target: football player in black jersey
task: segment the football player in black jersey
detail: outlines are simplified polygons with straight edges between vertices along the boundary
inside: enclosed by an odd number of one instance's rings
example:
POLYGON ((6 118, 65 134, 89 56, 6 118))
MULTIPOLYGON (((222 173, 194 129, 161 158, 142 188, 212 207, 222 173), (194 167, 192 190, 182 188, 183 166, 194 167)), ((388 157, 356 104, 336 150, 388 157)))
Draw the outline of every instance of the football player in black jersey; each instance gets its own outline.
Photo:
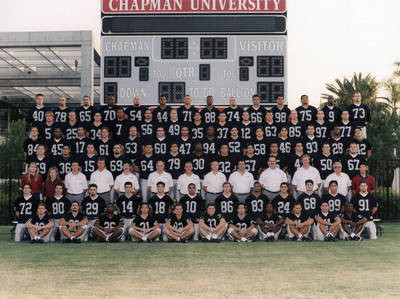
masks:
POLYGON ((36 106, 31 109, 28 113, 28 118, 29 126, 35 126, 41 123, 45 120, 45 112, 48 111, 48 108, 44 106, 44 95, 40 93, 36 95, 36 106))
POLYGON ((61 218, 59 223, 60 227, 61 238, 64 243, 70 242, 79 243, 86 240, 86 233, 88 221, 87 217, 83 213, 79 211, 79 204, 76 200, 71 203, 71 212, 67 213, 61 218))
POLYGON ((149 205, 146 203, 142 203, 140 209, 140 214, 136 217, 132 223, 130 229, 129 227, 129 232, 133 241, 144 242, 151 242, 161 234, 161 230, 157 221, 149 212, 149 205))
POLYGON ((172 210, 173 206, 173 202, 169 195, 165 191, 165 183, 161 181, 157 183, 157 192, 150 198, 149 202, 152 216, 153 216, 159 225, 159 227, 161 230, 161 235, 163 234, 165 223, 170 217, 172 210))
POLYGON ((273 199, 272 203, 274 206, 275 211, 278 215, 284 219, 290 214, 295 203, 295 201, 294 197, 290 194, 289 193, 289 184, 285 182, 282 182, 280 186, 280 193, 273 199))
POLYGON ((194 225, 195 233, 193 240, 198 240, 198 232, 199 234, 198 226, 199 220, 205 209, 205 202, 198 192, 197 194, 196 186, 193 182, 188 185, 188 194, 183 196, 178 202, 182 203, 185 215, 190 218, 194 225))
POLYGON ((263 240, 269 242, 278 240, 280 234, 282 229, 282 226, 284 222, 284 218, 280 216, 274 212, 273 204, 271 202, 268 202, 264 212, 261 216, 257 218, 257 224, 259 235, 260 240, 263 240))
POLYGON ((195 231, 193 223, 190 217, 187 217, 183 212, 183 206, 181 203, 177 203, 174 209, 174 213, 172 214, 170 219, 166 221, 165 225, 164 232, 168 239, 168 240, 172 240, 177 242, 181 242, 185 243, 194 235, 195 231))
POLYGON ((307 124, 314 121, 316 118, 317 113, 317 109, 313 106, 309 104, 309 99, 307 95, 302 95, 301 98, 301 106, 297 107, 296 110, 298 113, 298 117, 301 122, 303 122, 307 124))
POLYGON ((251 242, 257 236, 258 232, 255 226, 255 221, 246 214, 246 209, 244 204, 240 203, 237 208, 237 213, 229 222, 227 233, 230 240, 240 242, 251 242))
POLYGON ((287 235, 290 240, 295 241, 312 241, 309 237, 311 227, 314 222, 313 217, 310 217, 309 214, 302 210, 301 204, 298 201, 294 206, 291 213, 286 218, 285 222, 287 225, 287 235))
POLYGON ((35 127, 31 127, 30 132, 30 138, 26 139, 23 145, 24 153, 25 158, 28 160, 36 156, 38 144, 45 144, 46 141, 41 137, 39 137, 39 131, 38 127, 33 126, 35 127))
POLYGON ((31 191, 32 191, 32 186, 26 182, 22 187, 22 196, 18 197, 15 202, 15 213, 18 223, 15 229, 15 242, 19 242, 22 241, 26 232, 26 228, 25 223, 36 214, 37 207, 39 201, 33 198, 31 191))
POLYGON ((90 184, 88 188, 90 189, 88 191, 89 195, 82 200, 81 205, 82 211, 86 216, 88 219, 88 233, 91 234, 92 232, 92 226, 93 228, 95 222, 100 216, 104 214, 106 207, 105 200, 97 194, 97 185, 93 184, 90 184))
POLYGON ((216 133, 216 137, 219 139, 224 139, 228 138, 229 134, 231 127, 230 129, 231 124, 228 122, 227 121, 227 115, 224 113, 226 112, 221 112, 218 117, 218 120, 216 124, 214 125, 216 133))
POLYGON ((365 104, 362 104, 362 100, 361 93, 357 91, 353 94, 353 104, 350 105, 345 109, 349 111, 350 116, 350 120, 356 124, 356 125, 361 127, 365 127, 368 122, 371 121, 371 115, 369 107, 365 104))
POLYGON ((65 96, 60 96, 58 100, 59 105, 54 111, 54 117, 56 122, 61 123, 65 123, 67 120, 67 118, 69 110, 66 103, 67 101, 65 96))
POLYGON ((86 127, 93 121, 94 114, 96 110, 95 110, 94 106, 91 105, 91 100, 89 96, 84 96, 82 102, 82 106, 80 106, 77 110, 78 119, 80 122, 85 124, 85 128, 86 127))
POLYGON ((291 112, 289 108, 288 107, 284 105, 284 98, 282 95, 278 95, 276 99, 277 105, 272 108, 273 115, 274 119, 275 122, 279 124, 285 124, 289 121, 289 117, 291 112))
POLYGON ((265 117, 265 115, 267 111, 264 106, 261 106, 260 104, 261 100, 259 95, 255 94, 252 97, 252 99, 253 105, 247 108, 249 109, 245 110, 249 113, 251 123, 260 125, 263 121, 265 117))
POLYGON ((329 211, 329 206, 327 201, 321 201, 320 210, 317 214, 315 219, 316 221, 316 226, 315 239, 321 241, 335 241, 335 238, 339 231, 340 227, 341 220, 338 213, 329 211))
MULTIPOLYGON (((213 106, 213 97, 211 96, 207 96, 206 101, 206 107, 203 108, 205 109, 202 109, 200 113, 201 113, 202 119, 205 124, 214 124, 217 120, 218 116, 220 112, 217 108, 213 106)), ((232 121, 228 119, 228 122, 232 122, 232 121)))
POLYGON ((216 207, 214 203, 209 203, 207 207, 206 213, 200 217, 199 226, 199 230, 200 236, 203 241, 215 242, 219 242, 225 234, 227 228, 227 224, 225 220, 221 214, 216 214, 216 207))
POLYGON ((25 223, 25 225, 30 235, 31 239, 30 243, 42 243, 50 241, 51 233, 54 223, 51 218, 47 214, 46 207, 44 203, 39 203, 36 214, 25 223))
POLYGON ((117 211, 121 218, 124 224, 123 229, 123 233, 120 240, 124 241, 129 228, 132 222, 138 213, 140 202, 141 204, 141 199, 133 193, 133 186, 131 182, 127 181, 124 185, 124 194, 118 197, 116 201, 117 211))
POLYGON ((334 105, 335 101, 333 96, 329 95, 327 99, 327 104, 323 107, 322 111, 323 110, 325 117, 325 121, 327 121, 329 123, 333 124, 339 121, 340 121, 341 111, 342 113, 341 109, 334 105))
POLYGON ((178 108, 178 116, 180 121, 187 122, 192 122, 193 120, 193 116, 195 112, 198 112, 197 108, 196 108, 192 105, 192 101, 191 96, 187 95, 186 95, 183 100, 184 104, 178 108))
POLYGON ((201 116, 200 112, 195 112, 193 116, 193 121, 194 122, 190 123, 190 135, 193 141, 195 142, 200 140, 204 138, 205 134, 205 125, 201 118, 201 116))
POLYGON ((159 106, 156 107, 153 111, 153 118, 159 122, 164 123, 168 122, 171 109, 171 107, 169 106, 167 106, 167 99, 165 96, 161 96, 159 100, 159 106))
POLYGON ((348 240, 361 241, 361 234, 364 228, 365 223, 367 222, 367 218, 360 214, 356 212, 352 203, 351 202, 346 205, 346 208, 341 218, 341 229, 339 233, 340 239, 348 241, 348 240))
POLYGON ((297 201, 297 202, 301 204, 303 212, 307 213, 310 217, 314 218, 317 213, 319 210, 319 203, 321 199, 320 198, 314 191, 313 193, 314 184, 312 180, 309 179, 305 181, 305 192, 298 196, 297 201))
POLYGON ((217 214, 221 214, 224 219, 228 222, 233 218, 237 209, 238 202, 238 198, 232 193, 232 186, 229 182, 225 182, 223 185, 223 193, 216 198, 215 201, 215 205, 217 212, 217 214))
POLYGON ((329 182, 329 184, 328 193, 324 195, 322 200, 327 202, 329 207, 329 211, 338 214, 343 214, 346 203, 346 197, 339 193, 338 192, 338 183, 335 179, 329 182))
POLYGON ((133 105, 131 106, 126 109, 126 113, 128 116, 129 121, 136 124, 141 122, 144 118, 144 114, 147 109, 147 107, 141 105, 141 100, 139 96, 135 96, 133 100, 133 105))
POLYGON ((242 117, 243 109, 237 105, 237 100, 235 97, 231 97, 229 101, 230 106, 224 109, 223 111, 226 113, 228 122, 233 123, 238 123, 241 121, 242 117))
POLYGON ((108 105, 102 106, 100 108, 100 113, 101 111, 103 121, 105 124, 106 125, 111 127, 111 126, 113 122, 116 118, 116 112, 118 107, 115 104, 116 101, 114 97, 112 96, 107 96, 106 100, 107 104, 108 105))
POLYGON ((264 213, 266 205, 269 200, 267 196, 263 194, 262 193, 262 186, 260 182, 255 182, 254 185, 252 192, 249 194, 245 201, 245 203, 247 207, 247 211, 250 216, 254 219, 256 219, 264 213))
POLYGON ((98 241, 107 242, 118 242, 122 236, 123 230, 123 223, 118 215, 114 214, 114 204, 110 202, 107 206, 106 213, 96 220, 93 229, 94 234, 97 236, 98 241))

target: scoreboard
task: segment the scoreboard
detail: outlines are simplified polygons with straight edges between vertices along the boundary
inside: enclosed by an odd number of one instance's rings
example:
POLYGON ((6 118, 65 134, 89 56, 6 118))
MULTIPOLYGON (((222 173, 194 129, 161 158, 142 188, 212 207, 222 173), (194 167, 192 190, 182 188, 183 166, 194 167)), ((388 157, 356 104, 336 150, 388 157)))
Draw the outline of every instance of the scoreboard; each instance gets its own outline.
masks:
POLYGON ((284 0, 102 0, 102 36, 101 41, 102 51, 101 78, 102 104, 109 94, 115 97, 119 105, 132 105, 133 97, 140 96, 144 105, 157 105, 159 97, 166 96, 169 104, 181 104, 185 95, 191 95, 194 105, 204 105, 206 96, 213 96, 215 105, 228 105, 230 96, 236 97, 240 105, 251 104, 252 95, 258 93, 265 104, 275 104, 276 96, 287 94, 286 31, 286 4, 284 0))

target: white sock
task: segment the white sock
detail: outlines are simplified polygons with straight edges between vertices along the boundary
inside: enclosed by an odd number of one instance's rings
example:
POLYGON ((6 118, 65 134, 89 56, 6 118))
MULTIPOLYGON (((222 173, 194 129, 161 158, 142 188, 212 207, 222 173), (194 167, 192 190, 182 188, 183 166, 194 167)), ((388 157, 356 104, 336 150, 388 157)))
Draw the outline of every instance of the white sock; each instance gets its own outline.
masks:
POLYGON ((209 233, 206 237, 207 240, 210 240, 211 239, 211 235, 209 233))
POLYGON ((34 240, 35 238, 35 240, 39 240, 39 236, 35 236, 34 240))
POLYGON ((73 236, 71 236, 71 240, 75 239, 75 237, 73 236))
POLYGON ((350 237, 354 238, 355 236, 355 234, 353 233, 351 233, 350 237))
POLYGON ((244 237, 242 237, 241 240, 242 242, 246 242, 248 240, 244 237))
POLYGON ((142 238, 143 241, 146 241, 147 239, 146 235, 145 237, 144 235, 142 238))
POLYGON ((304 236, 300 233, 298 237, 300 239, 304 236))

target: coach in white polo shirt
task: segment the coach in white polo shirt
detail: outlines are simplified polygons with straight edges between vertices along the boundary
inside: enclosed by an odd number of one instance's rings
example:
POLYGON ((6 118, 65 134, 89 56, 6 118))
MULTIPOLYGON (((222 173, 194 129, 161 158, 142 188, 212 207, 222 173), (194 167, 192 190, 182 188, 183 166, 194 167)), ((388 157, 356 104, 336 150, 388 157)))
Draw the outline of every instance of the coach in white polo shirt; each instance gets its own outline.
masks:
POLYGON ((136 195, 139 193, 140 189, 138 180, 136 176, 131 171, 131 166, 130 162, 124 162, 122 168, 123 168, 123 172, 119 175, 116 178, 114 184, 114 189, 115 193, 119 196, 123 195, 125 191, 125 183, 127 182, 131 182, 132 184, 132 189, 134 194, 136 195))
POLYGON ((153 194, 153 195, 157 193, 157 184, 158 182, 162 182, 165 184, 164 188, 164 192, 168 194, 170 196, 173 190, 173 180, 171 174, 167 172, 165 172, 165 165, 163 161, 159 160, 156 164, 156 171, 153 172, 149 174, 148 181, 147 180, 149 192, 153 194))
POLYGON ((338 193, 342 195, 346 197, 349 202, 351 199, 351 192, 348 191, 351 189, 351 181, 348 175, 347 174, 342 172, 342 166, 341 162, 337 161, 333 165, 334 172, 327 176, 327 177, 324 182, 324 189, 327 193, 328 192, 329 184, 331 181, 337 181, 338 185, 338 193))
POLYGON ((280 189, 281 183, 287 183, 288 181, 287 175, 281 169, 277 168, 276 163, 276 157, 270 156, 268 159, 268 168, 261 173, 259 180, 263 188, 263 192, 271 201, 280 193, 280 189))
POLYGON ((226 181, 226 177, 223 173, 219 171, 219 165, 218 161, 212 161, 211 164, 211 171, 204 176, 203 185, 203 189, 205 192, 206 207, 209 203, 214 203, 215 199, 222 193, 223 189, 223 185, 226 181))
POLYGON ((72 171, 66 175, 64 180, 65 186, 67 190, 67 194, 66 196, 71 202, 76 201, 78 202, 80 206, 83 199, 88 188, 86 176, 82 173, 79 170, 79 164, 77 161, 73 161, 71 165, 71 169, 72 171))
POLYGON ((240 203, 245 203, 245 201, 247 197, 251 191, 254 185, 254 178, 252 174, 246 170, 245 160, 239 160, 238 163, 238 170, 232 173, 229 177, 229 181, 231 184, 233 188, 233 192, 234 194, 238 199, 240 203))
POLYGON ((301 159, 302 163, 302 167, 298 169, 295 173, 293 177, 292 184, 295 191, 294 194, 295 200, 300 194, 305 192, 306 180, 313 180, 313 192, 317 191, 321 184, 321 178, 318 170, 310 165, 310 157, 308 154, 304 154, 301 159))
POLYGON ((180 194, 179 199, 183 196, 188 194, 188 185, 191 183, 195 184, 196 188, 196 192, 200 192, 200 180, 199 176, 193 173, 193 166, 192 162, 189 161, 185 163, 185 173, 179 176, 178 181, 177 187, 180 194))
POLYGON ((105 159, 102 157, 100 157, 97 162, 98 169, 91 174, 90 180, 90 184, 94 184, 97 185, 97 193, 100 197, 104 199, 107 206, 111 201, 111 191, 113 187, 114 182, 113 177, 110 171, 107 170, 105 164, 105 159))

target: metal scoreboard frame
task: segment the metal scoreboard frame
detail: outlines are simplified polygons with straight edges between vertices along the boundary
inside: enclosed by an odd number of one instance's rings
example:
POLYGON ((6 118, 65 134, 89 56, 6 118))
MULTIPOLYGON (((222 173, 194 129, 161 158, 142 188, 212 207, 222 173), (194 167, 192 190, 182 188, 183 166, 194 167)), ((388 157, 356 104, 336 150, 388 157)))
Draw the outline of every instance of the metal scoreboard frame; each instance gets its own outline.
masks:
POLYGON ((140 96, 144 105, 158 105, 158 98, 166 95, 168 104, 179 105, 183 103, 183 97, 187 94, 191 96, 193 105, 204 105, 206 96, 214 96, 214 105, 228 105, 230 97, 237 97, 239 105, 250 105, 253 94, 259 94, 264 105, 274 105, 277 95, 287 96, 287 53, 286 0, 102 0, 102 19, 101 46, 102 50, 101 73, 101 103, 105 104, 105 97, 113 95, 119 105, 132 105, 134 96, 140 96))

